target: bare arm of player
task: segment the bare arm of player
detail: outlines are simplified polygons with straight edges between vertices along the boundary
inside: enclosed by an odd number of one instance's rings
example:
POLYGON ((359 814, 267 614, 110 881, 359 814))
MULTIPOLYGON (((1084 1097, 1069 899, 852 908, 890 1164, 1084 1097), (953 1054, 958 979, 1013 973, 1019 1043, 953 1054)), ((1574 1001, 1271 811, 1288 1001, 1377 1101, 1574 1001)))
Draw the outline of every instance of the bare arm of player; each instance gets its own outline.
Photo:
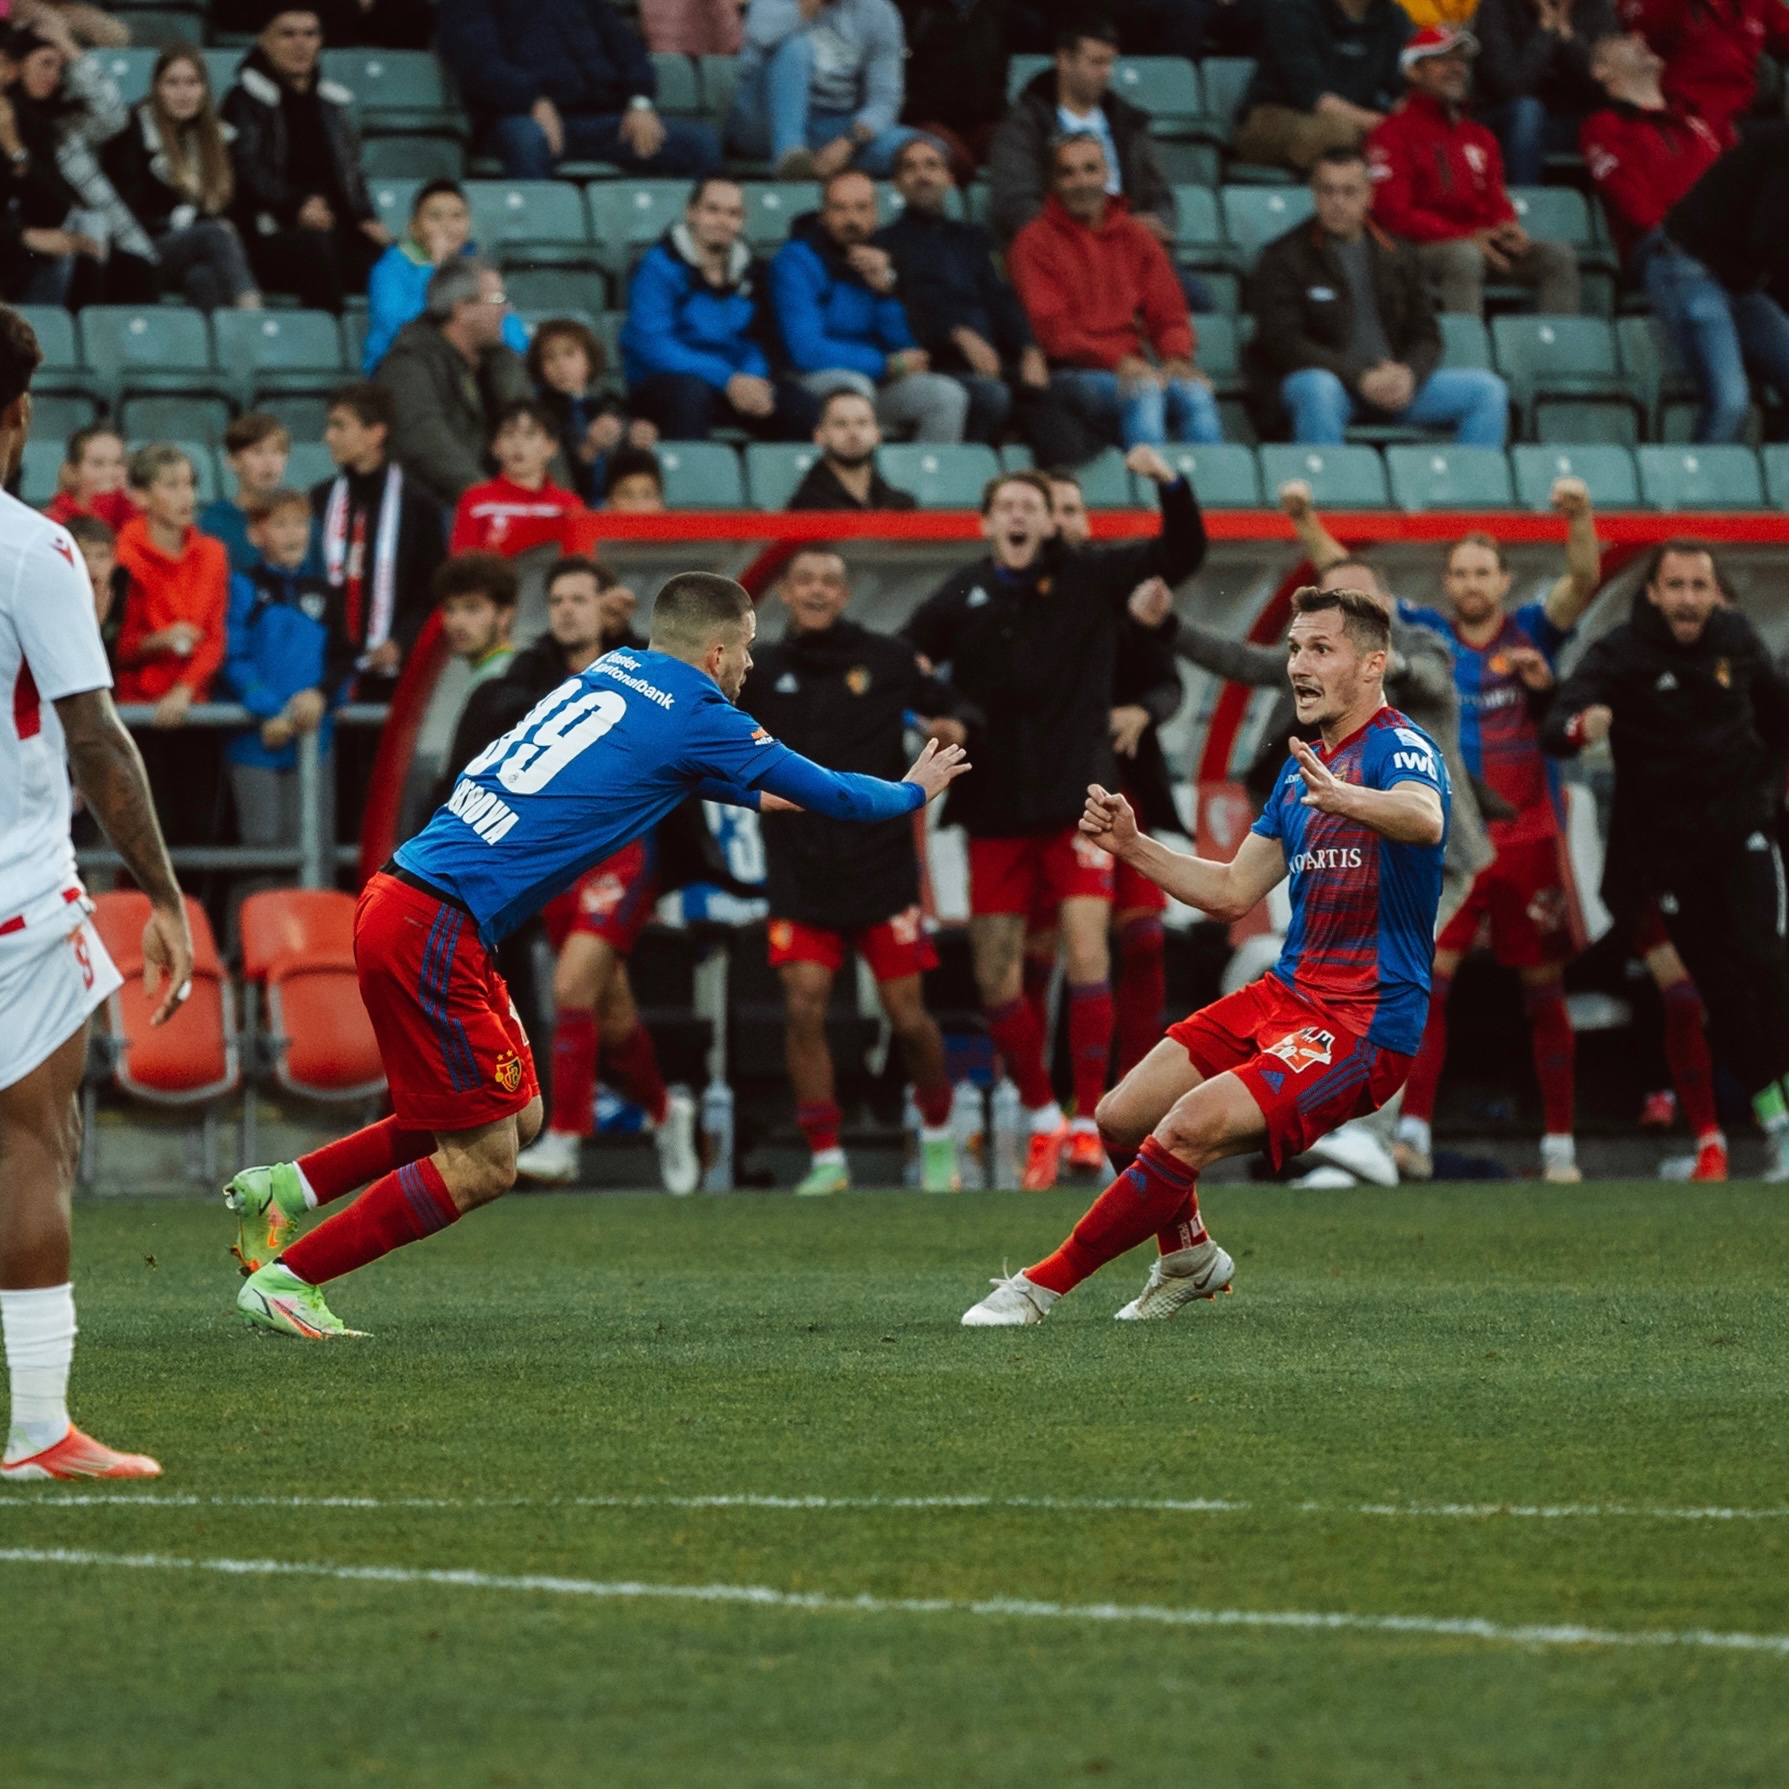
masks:
POLYGON ((1286 874, 1285 856, 1279 842, 1249 832, 1231 863, 1221 863, 1171 851, 1139 830, 1133 810, 1125 799, 1094 784, 1089 791, 1079 830, 1096 845, 1129 864, 1175 898, 1223 922, 1245 916, 1286 874))
POLYGON ((1445 835, 1445 818, 1440 796, 1433 787, 1413 781, 1401 783, 1388 790, 1373 789, 1341 780, 1334 776, 1307 743, 1293 736, 1289 749, 1307 789, 1302 805, 1355 820, 1395 844, 1432 846, 1440 843, 1445 835))
POLYGON ((1553 510, 1567 518, 1566 573, 1554 583, 1544 604, 1547 615, 1554 625, 1567 632, 1574 627, 1595 598, 1601 583, 1601 550, 1588 488, 1583 479, 1568 477, 1555 480, 1550 499, 1553 510))
POLYGON ((165 1024, 189 993, 194 951, 181 893, 165 848, 138 748, 118 718, 109 691, 100 689, 62 697, 54 703, 64 731, 75 784, 152 907, 143 935, 145 994, 152 998, 165 977, 166 991, 151 1023, 165 1024))
POLYGON ((1310 484, 1303 480, 1292 480, 1282 484, 1278 492, 1279 507, 1291 522, 1300 545, 1313 569, 1319 575, 1331 566, 1348 557, 1347 549, 1329 533, 1315 510, 1310 484))

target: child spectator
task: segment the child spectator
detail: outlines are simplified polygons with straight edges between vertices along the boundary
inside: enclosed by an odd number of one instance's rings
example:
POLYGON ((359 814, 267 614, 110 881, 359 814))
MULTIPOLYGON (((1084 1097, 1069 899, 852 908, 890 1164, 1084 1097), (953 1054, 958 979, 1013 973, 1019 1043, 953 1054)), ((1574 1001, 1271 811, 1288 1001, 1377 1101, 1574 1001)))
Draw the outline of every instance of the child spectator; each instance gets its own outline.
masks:
POLYGON ((547 543, 566 547, 564 518, 586 510, 579 496, 553 483, 546 474, 560 446, 551 415, 537 399, 518 399, 505 406, 499 415, 491 449, 500 469, 498 477, 467 489, 458 502, 449 545, 450 553, 480 550, 515 555, 547 543))
POLYGON ((79 515, 69 519, 64 525, 81 554, 93 588, 96 612, 108 657, 112 655, 122 614, 122 592, 127 576, 117 562, 115 533, 106 523, 93 516, 79 515))
POLYGON ((44 512, 53 520, 65 525, 78 516, 92 516, 104 522, 117 534, 138 512, 138 507, 126 488, 126 457, 123 439, 110 425, 94 424, 75 431, 69 438, 59 476, 59 490, 44 512))
POLYGON ((224 453, 238 485, 234 497, 219 497, 206 506, 197 519, 202 532, 222 542, 228 551, 232 573, 247 572, 261 557, 250 538, 250 517, 256 506, 282 486, 290 450, 290 434, 284 425, 268 413, 249 412, 231 421, 224 432, 224 453))
POLYGON ((572 318, 554 318, 538 324, 525 361, 541 403, 553 419, 560 448, 580 496, 590 505, 600 501, 608 455, 625 441, 632 448, 651 449, 660 437, 656 424, 643 418, 629 419, 619 402, 591 389, 607 367, 602 342, 586 324, 572 318))
POLYGON ((503 556, 487 551, 471 551, 448 558, 435 573, 434 586, 443 633, 451 650, 468 665, 471 673, 471 689, 503 673, 516 654, 510 638, 515 614, 518 585, 515 570, 503 556))
POLYGON ((615 513, 662 513, 665 509, 663 475, 656 455, 649 450, 624 448, 610 456, 604 490, 604 508, 615 513))

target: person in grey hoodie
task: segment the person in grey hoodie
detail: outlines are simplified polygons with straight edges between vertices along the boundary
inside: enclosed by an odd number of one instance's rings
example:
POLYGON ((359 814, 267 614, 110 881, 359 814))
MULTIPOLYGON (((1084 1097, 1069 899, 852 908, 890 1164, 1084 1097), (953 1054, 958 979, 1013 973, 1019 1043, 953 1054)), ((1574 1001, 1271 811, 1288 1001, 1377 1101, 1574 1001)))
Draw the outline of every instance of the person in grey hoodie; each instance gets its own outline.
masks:
POLYGON ((905 43, 902 18, 890 0, 750 0, 726 135, 727 147, 739 156, 772 160, 779 180, 825 179, 851 165, 876 177, 886 176, 900 147, 920 133, 897 122, 903 104, 905 43))

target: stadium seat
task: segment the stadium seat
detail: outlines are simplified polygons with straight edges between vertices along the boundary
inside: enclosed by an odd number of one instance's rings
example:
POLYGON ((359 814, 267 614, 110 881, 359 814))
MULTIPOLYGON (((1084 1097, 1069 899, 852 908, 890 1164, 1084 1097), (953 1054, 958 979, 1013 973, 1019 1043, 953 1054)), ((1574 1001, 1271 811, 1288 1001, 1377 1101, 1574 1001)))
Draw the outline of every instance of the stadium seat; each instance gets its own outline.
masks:
POLYGON ((1636 450, 1642 499, 1647 507, 1666 511, 1762 508, 1764 491, 1757 457, 1749 447, 1734 445, 1646 445, 1636 450))
POLYGON ((597 253, 591 241, 581 193, 576 186, 564 180, 471 181, 466 184, 475 237, 484 253, 503 263, 597 265, 597 253))
POLYGON ((1761 455, 1767 498, 1771 507, 1781 510, 1789 510, 1789 445, 1779 443, 1765 446, 1761 451, 1761 455))
POLYGON ((1169 462, 1190 481, 1200 504, 1206 508, 1252 508, 1263 502, 1255 451, 1244 445, 1227 444, 1194 446, 1170 444, 1158 449, 1169 462))
POLYGON ((165 440, 203 443, 210 449, 217 449, 230 420, 230 407, 222 398, 173 394, 134 395, 124 399, 116 411, 117 421, 126 438, 135 442, 165 440))
POLYGON ((369 181, 384 179, 426 179, 444 178, 458 181, 464 177, 466 162, 465 148, 462 140, 444 135, 399 134, 371 136, 363 142, 361 162, 363 172, 369 181))
POLYGON ((34 433, 47 442, 60 443, 77 430, 93 422, 97 416, 97 404, 91 397, 76 394, 38 393, 34 386, 32 424, 34 433))
POLYGON ((1207 57, 1199 64, 1204 106, 1203 132, 1220 144, 1229 144, 1243 101, 1254 76, 1256 64, 1252 58, 1207 57))
POLYGON ((1503 452, 1496 448, 1429 445, 1389 446, 1384 452, 1394 506, 1411 511, 1453 508, 1508 507, 1514 502, 1509 467, 1503 452))
POLYGON ((1196 337, 1195 360, 1197 368, 1207 376, 1221 395, 1238 395, 1246 389, 1243 364, 1242 339, 1242 320, 1226 313, 1203 313, 1193 319, 1196 337))
POLYGON ((745 234, 752 246, 768 253, 786 239, 793 219, 819 207, 821 190, 817 182, 748 183, 744 188, 747 212, 745 234))
POLYGON ((1491 341, 1483 321, 1475 316, 1459 313, 1440 313, 1437 317, 1443 341, 1443 365, 1450 368, 1484 370, 1492 370, 1491 341))
POLYGON ((1490 327, 1497 368, 1509 384, 1512 398, 1530 433, 1534 428, 1537 409, 1552 399, 1624 405, 1643 415, 1644 403, 1620 370, 1615 333, 1608 321, 1592 317, 1532 315, 1494 317, 1490 327))
POLYGON ((1638 507, 1640 499, 1637 472, 1632 454, 1626 447, 1602 444, 1577 446, 1518 445, 1510 450, 1518 505, 1533 510, 1549 510, 1551 487, 1557 478, 1575 476, 1585 481, 1596 509, 1621 509, 1638 507))
POLYGON ((214 47, 202 51, 214 100, 221 104, 223 97, 236 82, 238 69, 247 53, 246 49, 214 47))
POLYGON ((1561 240, 1572 245, 1581 264, 1611 268, 1614 258, 1598 239, 1585 195, 1573 186, 1510 187, 1509 196, 1522 226, 1532 238, 1561 240))
POLYGON ((379 220, 396 239, 401 240, 406 232, 416 194, 425 181, 419 176, 398 177, 381 175, 375 178, 368 175, 369 194, 379 220))
POLYGON ((589 268, 553 267, 535 268, 514 268, 506 273, 504 284, 512 308, 519 313, 537 316, 600 312, 606 307, 608 288, 607 277, 589 268))
POLYGON ((911 492, 922 508, 968 509, 978 507, 984 485, 1002 469, 992 448, 978 444, 948 445, 913 443, 882 447, 877 458, 882 475, 893 487, 911 492))
POLYGON ((133 44, 157 51, 174 45, 198 42, 205 34, 204 14, 197 8, 165 8, 143 9, 132 7, 127 14, 133 44))
POLYGON ((657 78, 656 109, 667 116, 702 117, 704 110, 696 63, 687 54, 654 52, 651 59, 657 78))
POLYGON ((667 507, 675 509, 722 509, 743 507, 744 499, 738 456, 734 449, 726 444, 710 442, 661 442, 657 449, 667 507))
POLYGON ((148 95, 153 66, 159 52, 155 47, 130 47, 95 51, 102 70, 118 89, 121 98, 127 106, 134 106, 148 95))
POLYGON ((1183 136, 1199 126, 1205 113, 1198 71, 1194 64, 1181 56, 1122 56, 1113 68, 1111 91, 1149 114, 1152 135, 1183 136))
POLYGON ((413 132, 464 134, 464 115, 449 99, 440 62, 428 51, 364 48, 360 49, 324 49, 323 74, 349 90, 362 133, 396 133, 413 132))
POLYGON ((295 437, 291 449, 286 475, 286 484, 307 490, 324 479, 333 479, 338 471, 322 440, 302 440, 295 437))
POLYGON ((1037 75, 1053 65, 1053 57, 1047 54, 1025 53, 1010 56, 1007 80, 1007 96, 1009 104, 1014 101, 1037 75))
POLYGON ((297 395, 275 394, 257 400, 256 408, 277 418, 286 428, 293 443, 319 444, 323 441, 328 405, 326 395, 297 395))
POLYGON ((80 333, 85 357, 99 392, 114 404, 127 391, 224 392, 229 384, 215 368, 207 319, 201 312, 183 307, 143 306, 89 306, 80 314, 80 333))
POLYGON ((1072 469, 1081 486, 1085 502, 1089 508, 1131 508, 1137 505, 1137 494, 1120 449, 1107 447, 1094 459, 1072 469))
POLYGON ((1153 146, 1157 162, 1165 178, 1174 186, 1185 184, 1210 190, 1221 184, 1222 153, 1212 143, 1202 140, 1159 137, 1154 139, 1153 146))
POLYGON ((246 406, 264 393, 324 393, 341 384, 348 375, 339 320, 330 312, 294 309, 262 310, 219 309, 212 317, 219 363, 233 382, 238 402, 246 406))
POLYGON ((818 447, 808 444, 752 443, 745 448, 745 473, 751 507, 763 511, 779 511, 784 509, 798 484, 820 456, 818 447))
POLYGON ((1650 315, 1620 318, 1616 326, 1620 362, 1633 390, 1645 405, 1649 437, 1656 441, 1688 441, 1693 430, 1700 403, 1697 388, 1660 323, 1650 315))
POLYGON ((592 239, 599 245, 601 263, 618 277, 625 276, 631 265, 674 224, 682 219, 690 191, 689 181, 626 179, 591 185, 584 190, 590 213, 592 239))
POLYGON ((92 382, 79 345, 73 313, 59 306, 20 305, 16 307, 21 317, 31 325, 43 357, 33 381, 33 394, 47 390, 75 393, 85 393, 92 382))
POLYGON ((730 55, 706 54, 699 58, 699 79, 705 115, 717 125, 724 124, 736 83, 736 58, 730 55))
POLYGON ((1238 265, 1245 270, 1252 266, 1262 247, 1313 215, 1314 201, 1308 187, 1281 188, 1240 185, 1224 186, 1220 196, 1226 231, 1238 265))
POLYGON ((1315 504, 1322 509, 1373 509, 1386 507, 1388 498, 1384 469, 1379 453, 1369 446, 1314 446, 1280 444, 1264 446, 1258 450, 1264 490, 1272 495, 1286 482, 1297 479, 1310 483, 1315 504))
POLYGON ((27 439, 23 455, 19 493, 23 502, 40 508, 53 500, 59 487, 60 468, 64 457, 64 440, 49 438, 27 439))
POLYGON ((1198 185, 1175 185, 1174 192, 1176 207, 1176 226, 1173 246, 1175 261, 1186 266, 1226 268, 1230 265, 1230 248, 1225 238, 1216 194, 1207 187, 1198 185))

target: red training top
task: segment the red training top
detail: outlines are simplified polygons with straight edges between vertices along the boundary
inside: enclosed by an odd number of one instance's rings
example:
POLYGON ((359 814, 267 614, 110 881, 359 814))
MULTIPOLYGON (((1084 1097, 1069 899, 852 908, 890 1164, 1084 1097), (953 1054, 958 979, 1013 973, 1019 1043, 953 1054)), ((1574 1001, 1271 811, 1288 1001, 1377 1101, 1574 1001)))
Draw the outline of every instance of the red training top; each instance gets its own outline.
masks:
POLYGON ((1580 128, 1580 148, 1606 212, 1615 245, 1624 263, 1640 240, 1663 222, 1667 214, 1723 152, 1717 132, 1703 118, 1675 107, 1647 111, 1625 103, 1594 113, 1583 121, 1580 128))
POLYGON ((1724 148, 1737 141, 1736 121, 1753 105, 1761 55, 1767 47, 1779 55, 1789 50, 1789 10, 1781 0, 1619 0, 1618 11, 1625 28, 1640 32, 1666 63, 1661 82, 1666 99, 1675 107, 1699 114, 1714 130, 1724 148))
POLYGON ((537 492, 529 490, 502 475, 466 490, 458 501, 450 539, 450 553, 479 550, 515 555, 544 544, 566 545, 565 517, 585 512, 586 506, 576 495, 547 480, 537 492))
POLYGON ((121 488, 115 491, 98 494, 90 504, 82 504, 71 492, 62 491, 46 506, 44 512, 51 520, 64 524, 78 516, 92 517, 104 522, 117 533, 140 512, 126 490, 121 488))
POLYGON ((1473 119, 1456 114, 1427 94, 1412 93, 1370 132, 1366 146, 1374 186, 1373 219, 1390 234, 1414 243, 1449 242, 1514 220, 1516 214, 1505 185, 1501 151, 1491 131, 1473 119))

